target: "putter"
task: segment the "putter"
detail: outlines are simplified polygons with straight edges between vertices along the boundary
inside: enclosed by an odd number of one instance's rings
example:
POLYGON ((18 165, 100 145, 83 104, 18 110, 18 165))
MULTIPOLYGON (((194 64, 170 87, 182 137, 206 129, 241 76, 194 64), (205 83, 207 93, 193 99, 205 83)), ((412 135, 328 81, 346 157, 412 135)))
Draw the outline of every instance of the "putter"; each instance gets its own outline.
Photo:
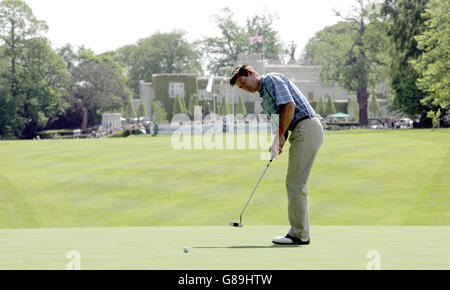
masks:
POLYGON ((244 207, 241 213, 239 223, 235 222, 230 222, 229 225, 235 227, 243 227, 242 220, 243 214, 249 203, 256 190, 258 186, 265 174, 270 165, 273 160, 272 158, 267 165, 261 177, 255 187, 250 197, 244 207))

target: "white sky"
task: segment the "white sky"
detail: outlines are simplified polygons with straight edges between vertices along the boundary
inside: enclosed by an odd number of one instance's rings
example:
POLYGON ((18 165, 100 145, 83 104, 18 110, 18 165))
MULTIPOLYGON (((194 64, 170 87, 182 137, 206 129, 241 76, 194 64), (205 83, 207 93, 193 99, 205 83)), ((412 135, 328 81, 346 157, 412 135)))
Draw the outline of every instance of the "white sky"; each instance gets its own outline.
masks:
POLYGON ((316 32, 327 26, 334 24, 339 20, 334 14, 332 9, 337 9, 345 15, 350 11, 356 0, 228 0, 222 1, 210 0, 70 0, 24 0, 31 7, 36 18, 45 21, 49 27, 47 37, 51 40, 53 48, 57 48, 69 43, 75 46, 84 45, 98 53, 116 49, 122 46, 136 43, 139 39, 147 37, 157 31, 170 32, 175 29, 181 29, 187 32, 186 36, 189 41, 197 40, 206 36, 216 36, 220 33, 212 16, 219 13, 223 7, 229 7, 234 13, 234 18, 241 25, 246 24, 246 19, 264 11, 277 13, 279 17, 274 23, 274 27, 278 30, 282 41, 286 45, 293 41, 297 43, 297 57, 308 41, 316 32))

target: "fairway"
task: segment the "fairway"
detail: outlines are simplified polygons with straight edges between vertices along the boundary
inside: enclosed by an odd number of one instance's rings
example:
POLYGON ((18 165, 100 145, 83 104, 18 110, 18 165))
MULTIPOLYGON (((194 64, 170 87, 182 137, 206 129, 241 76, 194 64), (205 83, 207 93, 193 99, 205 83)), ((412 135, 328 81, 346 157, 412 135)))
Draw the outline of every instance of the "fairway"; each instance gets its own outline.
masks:
MULTIPOLYGON (((258 180, 267 162, 259 158, 263 150, 176 150, 172 148, 170 136, 149 137, 145 136, 122 139, 54 140, 32 141, 0 141, 0 229, 41 228, 132 226, 191 226, 222 225, 236 219, 258 180)), ((450 225, 450 186, 448 178, 450 171, 450 130, 380 131, 357 130, 341 132, 326 132, 325 142, 319 153, 309 181, 311 225, 450 225)), ((287 165, 288 143, 284 153, 272 163, 257 191, 244 217, 244 225, 287 225, 287 201, 284 184, 287 165)))
POLYGON ((243 269, 346 269, 364 270, 376 263, 379 269, 448 269, 450 258, 450 227, 346 226, 315 226, 311 228, 314 239, 310 246, 275 246, 270 241, 271 237, 286 230, 286 226, 253 226, 237 229, 225 226, 212 227, 172 227, 53 229, 25 230, 0 230, 0 269, 65 269, 74 257, 67 257, 68 252, 74 250, 79 253, 79 265, 81 269, 184 269, 188 270, 197 269, 203 270, 224 269, 228 270, 243 269), (183 252, 184 247, 190 247, 188 254, 183 252))
POLYGON ((229 227, 228 222, 239 220, 239 214, 268 162, 259 158, 267 150, 253 149, 176 150, 171 148, 171 136, 98 139, 22 141, 0 141, 0 269, 65 269, 69 260, 65 257, 70 249, 80 252, 82 269, 365 269, 370 260, 366 255, 373 250, 381 256, 381 269, 450 269, 450 235, 450 187, 448 179, 450 175, 450 129, 433 130, 378 131, 362 130, 327 132, 309 181, 312 245, 303 247, 287 248, 271 245, 273 236, 284 235, 288 230, 287 201, 284 185, 289 147, 287 143, 282 155, 272 163, 244 215, 242 230, 229 227), (182 250, 185 246, 191 249, 186 255, 182 250))

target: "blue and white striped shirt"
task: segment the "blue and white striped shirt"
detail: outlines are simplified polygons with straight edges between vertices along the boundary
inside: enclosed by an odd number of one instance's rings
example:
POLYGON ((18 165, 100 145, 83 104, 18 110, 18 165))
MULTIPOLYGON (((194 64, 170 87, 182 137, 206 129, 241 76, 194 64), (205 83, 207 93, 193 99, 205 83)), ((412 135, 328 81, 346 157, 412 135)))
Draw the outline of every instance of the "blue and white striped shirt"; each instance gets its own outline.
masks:
MULTIPOLYGON (((295 103, 296 107, 293 119, 288 129, 292 131, 294 126, 298 120, 308 115, 312 118, 316 116, 315 111, 301 92, 286 76, 278 73, 271 73, 260 77, 260 96, 263 98, 262 103, 262 107, 265 113, 272 118, 271 115, 278 114, 281 119, 281 107, 286 104, 293 102, 295 103)), ((277 125, 279 125, 277 121, 277 125)))

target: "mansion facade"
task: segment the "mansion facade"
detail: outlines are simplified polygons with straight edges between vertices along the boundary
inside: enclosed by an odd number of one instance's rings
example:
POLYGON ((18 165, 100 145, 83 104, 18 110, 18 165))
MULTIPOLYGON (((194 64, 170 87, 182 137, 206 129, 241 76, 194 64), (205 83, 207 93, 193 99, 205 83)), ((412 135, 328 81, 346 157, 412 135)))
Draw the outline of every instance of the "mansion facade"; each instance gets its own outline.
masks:
MULTIPOLYGON (((252 103, 253 112, 247 113, 259 114, 262 112, 261 103, 261 99, 258 92, 251 94, 229 85, 229 77, 217 76, 213 77, 213 83, 212 92, 208 92, 207 85, 210 78, 205 76, 200 77, 190 74, 166 74, 164 75, 154 75, 153 79, 153 83, 140 82, 140 97, 146 108, 147 118, 152 119, 152 101, 162 99, 158 94, 164 94, 164 97, 173 99, 177 96, 181 96, 187 98, 193 93, 197 95, 199 100, 214 100, 213 96, 217 96, 219 103, 224 97, 229 104, 236 105, 241 95, 245 103, 252 103), (194 81, 195 85, 191 85, 194 81)), ((276 63, 266 63, 260 54, 252 54, 250 55, 241 55, 238 60, 237 64, 248 64, 254 67, 257 72, 263 75, 274 72, 281 73, 287 76, 301 91, 306 98, 311 102, 317 102, 321 96, 325 102, 329 96, 336 103, 343 103, 347 104, 351 96, 347 91, 341 88, 335 87, 328 88, 323 86, 320 81, 320 66, 307 66, 276 63)), ((388 114, 386 106, 380 103, 384 115, 388 114)))

